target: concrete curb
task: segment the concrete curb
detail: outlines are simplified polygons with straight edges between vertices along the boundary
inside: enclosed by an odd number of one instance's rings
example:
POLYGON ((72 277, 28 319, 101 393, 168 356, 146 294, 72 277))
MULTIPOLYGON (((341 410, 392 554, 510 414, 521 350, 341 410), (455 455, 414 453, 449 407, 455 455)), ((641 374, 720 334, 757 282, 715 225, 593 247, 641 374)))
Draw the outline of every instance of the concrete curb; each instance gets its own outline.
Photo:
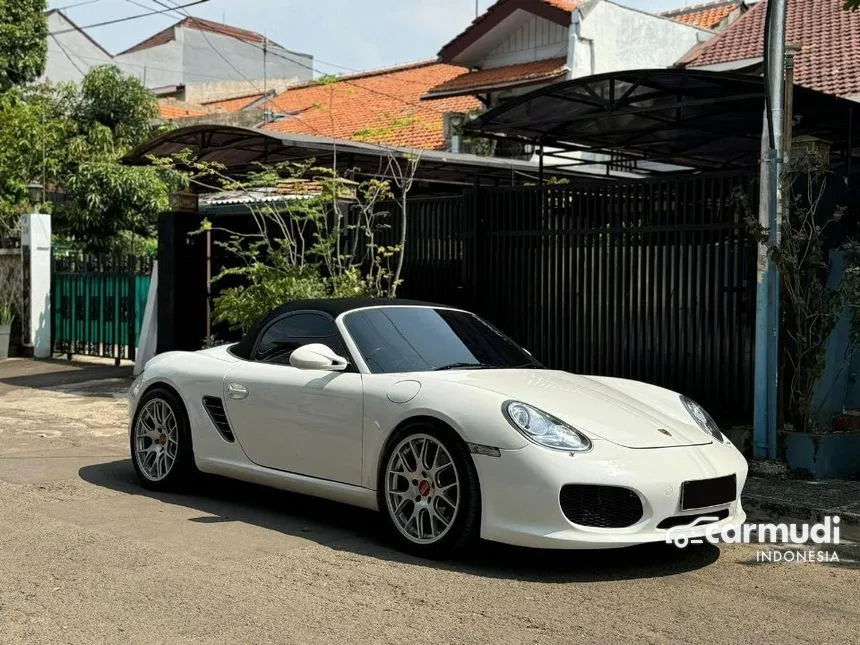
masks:
POLYGON ((771 513, 776 513, 783 516, 810 520, 818 522, 826 516, 833 516, 838 515, 841 519, 841 523, 854 526, 860 526, 860 511, 855 504, 850 507, 818 508, 789 501, 763 496, 751 494, 742 494, 742 501, 744 508, 747 512, 756 511, 771 513))

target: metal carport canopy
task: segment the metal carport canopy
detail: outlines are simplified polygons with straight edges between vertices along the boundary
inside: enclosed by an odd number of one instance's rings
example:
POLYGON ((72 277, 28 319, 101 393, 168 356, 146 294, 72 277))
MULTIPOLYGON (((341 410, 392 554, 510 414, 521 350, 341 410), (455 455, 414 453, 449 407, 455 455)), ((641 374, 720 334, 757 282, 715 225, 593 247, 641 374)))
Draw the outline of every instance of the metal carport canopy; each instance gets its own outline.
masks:
MULTIPOLYGON (((510 185, 536 181, 540 168, 535 162, 529 161, 427 150, 391 147, 361 142, 270 131, 261 129, 211 124, 200 124, 173 129, 138 146, 122 160, 128 165, 147 165, 150 157, 167 157, 189 150, 197 161, 222 163, 228 175, 237 176, 259 169, 259 165, 288 161, 298 162, 313 159, 317 165, 329 167, 336 165, 340 171, 358 169, 362 176, 389 176, 387 169, 389 158, 403 160, 412 155, 420 155, 420 162, 416 171, 416 182, 453 187, 474 186, 477 181, 485 185, 510 185)), ((587 174, 558 168, 547 173, 570 178, 587 174)))
MULTIPOLYGON (((645 160, 704 169, 753 167, 760 158, 765 90, 763 78, 741 74, 675 68, 621 71, 580 78, 551 85, 507 101, 476 118, 464 127, 467 135, 519 140, 568 151, 589 151, 636 160, 645 160)), ((852 113, 857 103, 798 86, 794 86, 794 135, 814 136, 846 147, 850 136, 852 113)))

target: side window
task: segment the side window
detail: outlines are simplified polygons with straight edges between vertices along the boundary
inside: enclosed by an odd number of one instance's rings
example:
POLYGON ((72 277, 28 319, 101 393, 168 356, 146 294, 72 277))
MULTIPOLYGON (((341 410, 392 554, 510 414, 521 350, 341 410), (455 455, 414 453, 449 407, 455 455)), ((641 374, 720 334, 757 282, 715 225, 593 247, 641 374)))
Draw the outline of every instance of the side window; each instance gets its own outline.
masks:
POLYGON ((300 346, 311 343, 323 343, 342 356, 346 354, 336 327, 330 318, 322 314, 308 312, 291 314, 272 323, 263 333, 258 343, 254 356, 254 360, 269 362, 288 364, 291 353, 300 346))

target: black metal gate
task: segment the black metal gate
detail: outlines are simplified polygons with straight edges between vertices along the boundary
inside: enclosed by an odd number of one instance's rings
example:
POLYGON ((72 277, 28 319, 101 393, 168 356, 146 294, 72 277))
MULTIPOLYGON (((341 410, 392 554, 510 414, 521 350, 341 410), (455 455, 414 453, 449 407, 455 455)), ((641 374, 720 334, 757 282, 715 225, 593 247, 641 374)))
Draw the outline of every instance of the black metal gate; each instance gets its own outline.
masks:
POLYGON ((462 199, 415 200, 410 204, 406 264, 401 295, 465 306, 483 315, 529 349, 550 367, 582 373, 639 379, 682 392, 696 398, 724 422, 748 422, 752 412, 755 245, 748 239, 744 218, 733 197, 735 191, 750 191, 751 178, 746 175, 718 174, 663 180, 469 191, 462 199))

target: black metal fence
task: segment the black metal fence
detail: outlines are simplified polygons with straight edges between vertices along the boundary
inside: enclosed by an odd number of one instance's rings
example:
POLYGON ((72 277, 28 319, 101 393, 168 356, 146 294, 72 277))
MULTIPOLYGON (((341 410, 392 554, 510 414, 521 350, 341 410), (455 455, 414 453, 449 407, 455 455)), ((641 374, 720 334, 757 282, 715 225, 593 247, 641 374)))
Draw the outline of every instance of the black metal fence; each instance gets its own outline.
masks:
POLYGON ((724 422, 746 422, 751 418, 755 297, 755 246, 747 236, 744 216, 732 195, 737 191, 752 192, 750 176, 722 174, 663 180, 471 191, 460 197, 410 201, 404 282, 399 295, 467 307, 486 317, 551 367, 581 373, 639 379, 685 393, 699 400, 724 422))

